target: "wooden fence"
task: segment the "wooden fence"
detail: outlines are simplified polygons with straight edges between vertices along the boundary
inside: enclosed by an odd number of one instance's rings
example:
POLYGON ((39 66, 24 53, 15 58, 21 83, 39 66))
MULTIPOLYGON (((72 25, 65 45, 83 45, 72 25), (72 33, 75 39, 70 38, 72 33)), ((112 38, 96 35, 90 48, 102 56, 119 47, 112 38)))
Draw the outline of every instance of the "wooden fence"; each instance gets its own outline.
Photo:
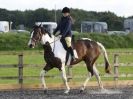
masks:
MULTIPOLYGON (((0 84, 0 89, 16 89, 20 88, 18 89, 33 88, 41 88, 41 87, 40 83, 39 85, 35 84, 31 85, 27 85, 23 83, 25 77, 23 75, 23 68, 26 66, 31 66, 38 67, 38 65, 34 65, 26 64, 23 63, 23 54, 19 54, 18 57, 18 64, 8 65, 0 65, 0 68, 18 68, 18 76, 16 77, 11 77, 13 76, 7 77, 0 77, 0 79, 18 79, 18 84, 14 84, 16 85, 12 84, 11 85, 9 84, 0 84), (6 87, 3 87, 4 86, 6 87)), ((114 81, 104 81, 105 87, 106 85, 109 86, 113 86, 117 87, 119 85, 133 85, 133 80, 127 81, 129 80, 125 81, 118 81, 120 76, 119 73, 119 63, 118 59, 119 55, 118 54, 114 54, 114 71, 113 78, 114 76, 114 81)), ((67 70, 68 80, 69 82, 72 78, 72 73, 71 68, 70 66, 67 70)), ((57 86, 61 87, 63 86, 62 84, 58 85, 60 84, 56 84, 56 87, 53 85, 49 84, 50 87, 54 88, 58 87, 57 86)), ((76 85, 76 84, 78 85, 80 84, 74 83, 69 83, 71 87, 77 86, 76 85)), ((96 85, 95 83, 97 82, 89 82, 92 83, 89 85, 93 86, 97 86, 96 85)), ((54 77, 54 75, 48 75, 45 77, 54 77)), ((30 78, 35 78, 35 76, 30 76, 30 78)), ((37 76, 36 76, 36 77, 40 78, 37 76)))

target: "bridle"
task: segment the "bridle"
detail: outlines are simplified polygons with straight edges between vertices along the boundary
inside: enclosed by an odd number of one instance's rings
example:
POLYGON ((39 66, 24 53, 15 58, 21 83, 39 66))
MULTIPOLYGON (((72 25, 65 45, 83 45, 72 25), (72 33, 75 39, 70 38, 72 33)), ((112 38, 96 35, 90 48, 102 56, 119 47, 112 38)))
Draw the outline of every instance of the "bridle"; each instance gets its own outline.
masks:
MULTIPOLYGON (((31 37, 30 39, 36 43, 37 43, 37 41, 41 41, 41 37, 42 37, 43 33, 39 32, 36 33, 39 34, 38 40, 34 38, 34 36, 31 37)), ((34 35, 34 34, 33 34, 34 35)))
MULTIPOLYGON (((38 35, 38 39, 37 40, 34 36, 34 35, 33 33, 30 39, 35 42, 35 44, 39 41, 41 41, 42 37, 43 34, 46 34, 41 32, 44 32, 42 30, 38 32, 36 32, 36 36, 37 35, 38 35)), ((48 43, 50 44, 54 43, 53 51, 54 53, 55 46, 55 42, 59 40, 60 40, 60 36, 59 38, 55 40, 55 36, 53 42, 48 43)), ((35 34, 35 31, 33 31, 34 32, 35 34)), ((50 36, 49 33, 48 35, 50 36)))

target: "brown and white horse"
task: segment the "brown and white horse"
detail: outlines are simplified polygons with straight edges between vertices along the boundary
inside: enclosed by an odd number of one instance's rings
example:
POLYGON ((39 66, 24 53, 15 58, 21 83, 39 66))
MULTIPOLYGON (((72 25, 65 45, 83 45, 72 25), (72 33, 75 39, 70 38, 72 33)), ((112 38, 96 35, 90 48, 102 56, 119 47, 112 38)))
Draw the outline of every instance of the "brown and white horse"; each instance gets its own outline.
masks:
MULTIPOLYGON (((28 45, 29 47, 34 48, 37 43, 38 42, 40 41, 44 48, 44 58, 46 62, 46 66, 44 68, 41 72, 40 74, 42 82, 45 91, 47 89, 44 76, 50 70, 55 67, 58 68, 61 73, 62 77, 63 80, 66 87, 65 93, 69 93, 70 89, 69 84, 68 86, 67 80, 65 68, 66 54, 67 53, 65 49, 64 49, 62 44, 60 40, 60 37, 55 37, 55 36, 50 34, 46 32, 44 28, 40 26, 35 26, 31 34, 31 36, 28 45)), ((70 63, 70 65, 73 65, 78 63, 82 61, 84 61, 86 65, 88 72, 88 76, 84 83, 83 84, 81 88, 81 90, 82 92, 85 88, 87 84, 87 83, 92 76, 95 75, 96 77, 100 88, 103 89, 103 86, 97 69, 95 65, 95 62, 99 56, 101 52, 103 53, 105 62, 105 71, 106 73, 110 73, 110 66, 108 58, 107 53, 104 47, 101 43, 90 40, 91 39, 83 38, 85 39, 78 40, 75 42, 73 44, 74 49, 76 49, 78 57, 79 58, 75 61, 70 63)))

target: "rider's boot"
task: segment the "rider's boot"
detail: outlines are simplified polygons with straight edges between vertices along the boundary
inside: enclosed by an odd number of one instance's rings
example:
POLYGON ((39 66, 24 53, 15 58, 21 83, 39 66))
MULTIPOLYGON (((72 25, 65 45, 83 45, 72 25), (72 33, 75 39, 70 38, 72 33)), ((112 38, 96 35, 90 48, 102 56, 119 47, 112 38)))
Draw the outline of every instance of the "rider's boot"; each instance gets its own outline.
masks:
POLYGON ((74 55, 74 53, 72 47, 69 47, 68 50, 71 55, 72 59, 72 61, 76 61, 76 59, 74 55))

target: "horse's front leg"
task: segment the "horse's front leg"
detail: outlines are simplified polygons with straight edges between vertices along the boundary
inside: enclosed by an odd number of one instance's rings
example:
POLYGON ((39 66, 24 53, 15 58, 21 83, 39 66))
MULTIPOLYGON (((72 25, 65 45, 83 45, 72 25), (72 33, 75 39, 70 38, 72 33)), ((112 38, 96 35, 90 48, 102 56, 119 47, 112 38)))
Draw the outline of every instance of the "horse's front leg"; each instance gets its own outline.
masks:
POLYGON ((44 92, 47 92, 47 88, 45 80, 45 76, 47 72, 51 69, 53 68, 51 67, 47 64, 46 65, 42 71, 40 72, 40 76, 41 80, 44 90, 44 92))
POLYGON ((45 92, 47 91, 47 87, 45 81, 45 77, 44 76, 46 75, 47 71, 43 70, 40 72, 40 76, 43 87, 45 92))
POLYGON ((66 73, 65 68, 65 64, 62 64, 61 71, 61 76, 66 87, 66 89, 64 93, 67 94, 69 93, 70 89, 70 88, 67 81, 66 73))

